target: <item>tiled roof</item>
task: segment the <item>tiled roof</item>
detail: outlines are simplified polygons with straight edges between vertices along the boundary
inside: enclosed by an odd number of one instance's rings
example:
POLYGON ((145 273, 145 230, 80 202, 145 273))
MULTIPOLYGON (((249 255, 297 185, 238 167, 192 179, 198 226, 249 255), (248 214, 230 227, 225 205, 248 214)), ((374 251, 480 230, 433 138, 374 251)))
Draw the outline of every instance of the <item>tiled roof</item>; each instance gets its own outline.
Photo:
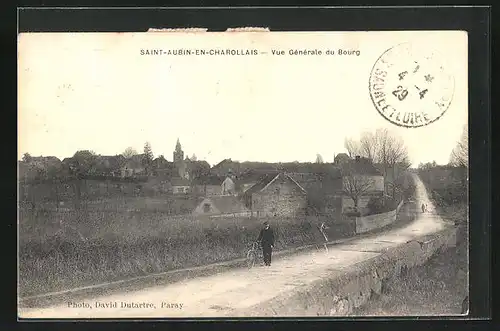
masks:
POLYGON ((349 154, 344 153, 340 153, 335 156, 334 161, 336 163, 340 163, 351 160, 351 158, 347 155, 349 154))
POLYGON ((342 171, 345 173, 352 172, 355 174, 366 175, 379 176, 383 176, 383 175, 374 165, 371 161, 371 160, 365 158, 361 158, 357 160, 353 160, 347 163, 342 166, 342 171))
POLYGON ((256 182, 261 180, 268 174, 276 174, 277 172, 276 170, 268 171, 264 171, 260 170, 250 169, 238 175, 236 179, 240 184, 244 184, 256 182))
POLYGON ((212 175, 208 176, 205 176, 197 178, 193 180, 193 184, 198 185, 221 185, 225 178, 226 177, 221 176, 212 175))
POLYGON ((331 164, 327 163, 285 163, 281 165, 282 169, 287 172, 294 173, 332 173, 338 170, 331 164))
POLYGON ((276 171, 275 173, 271 173, 262 175, 261 176, 255 185, 254 185, 245 192, 245 195, 250 195, 252 194, 260 191, 275 178, 278 173, 276 171))
POLYGON ((113 168, 119 168, 121 164, 125 161, 125 159, 122 155, 112 156, 100 156, 102 155, 98 156, 96 160, 98 164, 106 167, 113 168))
POLYGON ((200 160, 194 161, 188 159, 188 160, 185 161, 191 166, 198 166, 210 168, 210 166, 208 162, 204 160, 200 160))
POLYGON ((213 166, 213 168, 217 168, 222 166, 226 164, 230 164, 234 162, 230 159, 225 159, 221 161, 217 164, 213 166))
POLYGON ((251 194, 259 192, 266 188, 266 186, 270 185, 273 181, 277 179, 281 176, 289 180, 297 186, 303 193, 307 193, 307 191, 294 179, 290 176, 284 173, 276 172, 277 173, 272 173, 264 175, 260 181, 250 188, 245 192, 245 195, 251 195, 251 194))
POLYGON ((133 155, 133 156, 126 160, 125 166, 128 168, 136 169, 141 168, 143 168, 142 159, 143 161, 144 154, 136 154, 138 155, 133 155))

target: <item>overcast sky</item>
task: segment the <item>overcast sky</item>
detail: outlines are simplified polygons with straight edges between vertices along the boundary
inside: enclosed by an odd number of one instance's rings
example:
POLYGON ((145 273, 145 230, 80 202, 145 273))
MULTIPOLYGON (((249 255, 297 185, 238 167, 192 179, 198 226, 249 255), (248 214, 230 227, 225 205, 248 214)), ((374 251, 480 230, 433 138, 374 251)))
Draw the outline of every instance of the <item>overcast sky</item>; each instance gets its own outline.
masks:
POLYGON ((107 34, 24 34, 19 37, 19 61, 18 158, 27 152, 34 156, 56 156, 62 159, 73 155, 75 151, 87 149, 103 155, 118 155, 130 146, 141 152, 146 141, 150 142, 155 156, 163 155, 170 161, 178 137, 187 156, 193 155, 214 164, 224 159, 260 161, 314 161, 317 153, 321 154, 326 162, 331 162, 334 154, 344 152, 344 138, 385 127, 404 138, 413 164, 435 160, 446 164, 467 120, 467 35, 461 32, 413 33, 232 33, 155 33, 146 34, 111 33, 107 34), (450 107, 441 119, 425 127, 413 129, 397 127, 378 114, 369 96, 368 79, 374 63, 383 52, 397 43, 424 39, 425 44, 438 49, 455 79, 455 93, 450 107), (254 56, 140 56, 140 49, 170 49, 187 48, 256 49, 269 54, 254 56), (359 49, 361 56, 273 56, 270 49, 292 49, 359 49))

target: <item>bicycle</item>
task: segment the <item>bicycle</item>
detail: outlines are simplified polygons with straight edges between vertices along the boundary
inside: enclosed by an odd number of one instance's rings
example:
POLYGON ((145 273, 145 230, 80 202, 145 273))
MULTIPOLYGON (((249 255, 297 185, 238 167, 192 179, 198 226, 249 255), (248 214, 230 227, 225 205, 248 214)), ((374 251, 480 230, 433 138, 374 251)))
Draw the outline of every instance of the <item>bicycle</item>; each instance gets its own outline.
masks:
POLYGON ((259 256, 259 243, 257 242, 253 242, 250 246, 250 248, 247 253, 246 258, 247 267, 250 269, 251 268, 254 266, 259 256))

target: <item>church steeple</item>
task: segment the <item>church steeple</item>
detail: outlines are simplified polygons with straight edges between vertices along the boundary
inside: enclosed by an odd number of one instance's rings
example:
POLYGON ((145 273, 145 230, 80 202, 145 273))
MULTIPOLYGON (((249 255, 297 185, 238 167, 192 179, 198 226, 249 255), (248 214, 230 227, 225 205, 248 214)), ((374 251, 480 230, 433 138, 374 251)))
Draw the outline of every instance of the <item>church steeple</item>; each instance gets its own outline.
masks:
POLYGON ((182 151, 182 147, 178 137, 175 149, 173 153, 173 159, 174 163, 179 164, 177 163, 183 162, 184 158, 184 152, 182 151))

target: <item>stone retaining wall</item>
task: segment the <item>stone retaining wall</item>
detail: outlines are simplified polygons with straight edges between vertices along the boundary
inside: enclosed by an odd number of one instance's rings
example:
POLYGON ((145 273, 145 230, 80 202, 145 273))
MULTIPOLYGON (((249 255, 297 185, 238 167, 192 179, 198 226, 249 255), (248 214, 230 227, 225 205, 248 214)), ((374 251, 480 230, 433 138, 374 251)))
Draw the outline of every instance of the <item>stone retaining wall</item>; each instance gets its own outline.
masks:
POLYGON ((356 233, 364 233, 376 229, 384 227, 395 222, 400 209, 403 204, 402 200, 398 205, 396 209, 392 211, 380 214, 372 215, 361 217, 356 217, 356 233))

